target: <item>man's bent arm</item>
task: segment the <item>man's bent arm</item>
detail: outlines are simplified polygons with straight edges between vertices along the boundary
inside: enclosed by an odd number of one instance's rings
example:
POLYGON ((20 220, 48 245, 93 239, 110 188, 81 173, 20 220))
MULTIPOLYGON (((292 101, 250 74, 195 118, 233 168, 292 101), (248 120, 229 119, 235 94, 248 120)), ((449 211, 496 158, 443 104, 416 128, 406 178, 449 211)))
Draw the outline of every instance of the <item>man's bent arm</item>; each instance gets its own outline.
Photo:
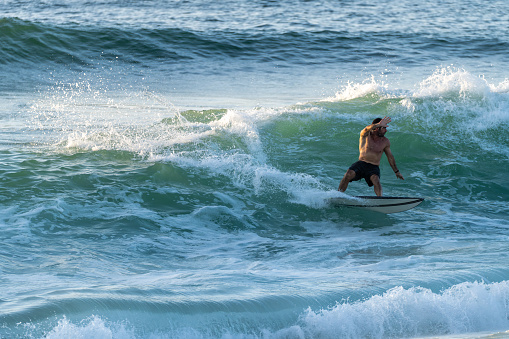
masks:
POLYGON ((375 130, 380 127, 387 127, 387 124, 391 122, 391 118, 389 117, 385 117, 378 123, 372 124, 365 127, 361 132, 361 137, 365 137, 365 136, 369 135, 369 133, 375 130))
POLYGON ((365 127, 361 132, 361 137, 364 137, 368 135, 377 128, 379 127, 379 124, 372 124, 370 125, 365 127))

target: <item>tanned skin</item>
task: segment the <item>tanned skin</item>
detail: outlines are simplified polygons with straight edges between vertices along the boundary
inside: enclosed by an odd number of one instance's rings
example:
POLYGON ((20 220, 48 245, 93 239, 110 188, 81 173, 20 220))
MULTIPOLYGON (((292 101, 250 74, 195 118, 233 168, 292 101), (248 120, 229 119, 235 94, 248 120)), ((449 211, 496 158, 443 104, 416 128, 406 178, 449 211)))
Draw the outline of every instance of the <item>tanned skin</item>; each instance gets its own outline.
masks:
MULTIPOLYGON (((395 159, 391 151, 389 139, 385 137, 388 125, 391 121, 391 117, 384 117, 380 122, 366 126, 360 133, 359 146, 359 160, 375 165, 379 166, 383 153, 385 153, 391 167, 395 173, 397 178, 404 180, 396 165, 395 159)), ((349 183, 354 179, 356 175, 355 171, 348 169, 340 183, 338 190, 344 192, 347 188, 349 183)), ((378 196, 382 196, 382 188, 379 177, 373 174, 370 178, 373 184, 375 193, 378 196)))

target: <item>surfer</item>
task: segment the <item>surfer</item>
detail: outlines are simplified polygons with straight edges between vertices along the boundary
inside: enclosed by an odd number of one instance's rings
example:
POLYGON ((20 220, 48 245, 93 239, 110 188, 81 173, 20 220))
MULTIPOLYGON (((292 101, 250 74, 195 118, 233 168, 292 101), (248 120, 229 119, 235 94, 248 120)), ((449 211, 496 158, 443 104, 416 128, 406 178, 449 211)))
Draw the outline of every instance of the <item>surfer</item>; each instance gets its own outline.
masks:
POLYGON ((391 167, 398 178, 404 180, 402 175, 396 166, 395 159, 391 151, 389 139, 385 137, 388 125, 391 121, 391 117, 384 117, 383 119, 379 118, 374 119, 372 123, 363 129, 360 134, 359 145, 359 160, 350 167, 345 174, 340 183, 338 190, 343 192, 347 189, 349 182, 359 180, 363 178, 365 179, 369 187, 374 186, 374 191, 377 196, 382 196, 382 189, 380 181, 380 171, 379 166, 383 152, 385 153, 391 167))

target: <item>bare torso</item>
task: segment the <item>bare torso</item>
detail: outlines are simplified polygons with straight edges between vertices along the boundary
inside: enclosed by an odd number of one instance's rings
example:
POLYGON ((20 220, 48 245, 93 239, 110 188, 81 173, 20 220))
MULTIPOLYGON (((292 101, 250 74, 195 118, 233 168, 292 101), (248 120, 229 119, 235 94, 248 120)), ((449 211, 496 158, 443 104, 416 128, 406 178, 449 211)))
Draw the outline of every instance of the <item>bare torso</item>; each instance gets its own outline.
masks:
POLYGON ((380 165, 381 158, 383 154, 386 147, 390 145, 389 140, 385 137, 380 137, 373 133, 362 131, 359 142, 359 159, 368 163, 376 165, 380 165))

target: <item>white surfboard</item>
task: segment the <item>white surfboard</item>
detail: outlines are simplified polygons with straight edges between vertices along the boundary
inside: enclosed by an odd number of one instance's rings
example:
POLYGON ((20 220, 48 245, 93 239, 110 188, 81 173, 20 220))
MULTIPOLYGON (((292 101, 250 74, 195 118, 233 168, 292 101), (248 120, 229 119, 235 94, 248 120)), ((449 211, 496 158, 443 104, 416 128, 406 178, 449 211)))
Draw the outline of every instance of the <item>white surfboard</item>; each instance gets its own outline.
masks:
POLYGON ((387 214, 400 212, 408 210, 417 206, 424 200, 423 198, 409 197, 389 197, 381 196, 383 197, 373 196, 352 196, 354 197, 340 198, 330 198, 330 204, 335 207, 353 207, 366 209, 387 214))

